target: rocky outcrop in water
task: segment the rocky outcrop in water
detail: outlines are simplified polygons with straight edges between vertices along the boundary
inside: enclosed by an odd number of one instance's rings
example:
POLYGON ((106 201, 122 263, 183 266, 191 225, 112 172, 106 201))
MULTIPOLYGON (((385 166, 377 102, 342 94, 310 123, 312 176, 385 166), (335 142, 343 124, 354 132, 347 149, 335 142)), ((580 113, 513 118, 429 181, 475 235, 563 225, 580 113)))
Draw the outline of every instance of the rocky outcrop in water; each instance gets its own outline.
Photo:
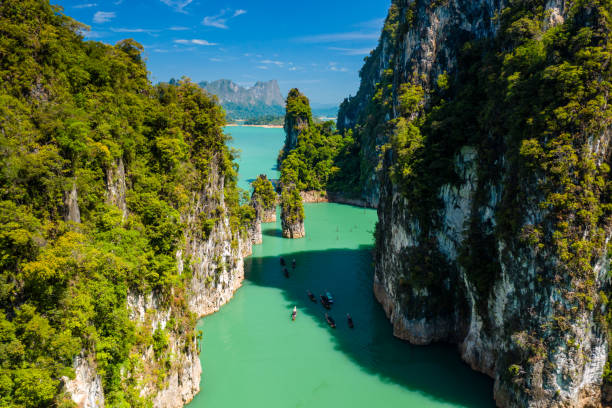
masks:
POLYGON ((282 234, 283 238, 297 239, 306 237, 305 229, 303 221, 301 222, 288 222, 283 220, 282 227, 282 234))
POLYGON ((574 50, 556 39, 565 60, 541 43, 541 38, 562 32, 570 36, 593 29, 604 34, 582 44, 591 52, 607 40, 610 27, 596 16, 606 14, 601 5, 586 7, 559 1, 538 2, 539 10, 533 4, 461 0, 445 2, 393 2, 379 45, 363 66, 361 91, 342 105, 338 126, 359 132, 363 156, 373 159, 370 181, 363 186, 363 196, 378 202, 379 223, 376 230, 374 293, 393 324, 394 335, 419 345, 448 340, 457 343, 462 357, 475 369, 494 377, 496 405, 504 407, 576 407, 601 405, 602 386, 609 345, 607 314, 609 288, 607 247, 611 236, 608 193, 598 187, 608 184, 607 170, 610 163, 610 122, 604 117, 609 108, 593 101, 608 98, 597 84, 610 74, 597 69, 569 84, 555 74, 560 67, 585 66, 574 50), (598 106, 591 117, 574 116, 578 126, 567 128, 560 116, 547 116, 547 110, 560 115, 568 109, 567 97, 578 107, 598 106), (529 67, 521 53, 539 48, 540 62, 529 67), (569 91, 543 101, 540 96, 559 86, 569 91), (585 88, 597 96, 580 99, 585 88), (563 142, 564 131, 572 135, 571 143, 563 142), (585 206, 579 197, 584 193, 591 204, 585 206), (530 128, 541 116, 549 119, 530 128), (530 24, 533 31, 518 30, 530 24), (582 210, 590 214, 587 218, 579 216, 582 210), (560 154, 559 146, 571 155, 560 154))
MULTIPOLYGON (((276 222, 276 212, 277 196, 272 183, 265 174, 261 174, 252 184, 253 190, 251 197, 251 205, 255 210, 257 220, 259 220, 259 224, 276 222)), ((257 221, 255 222, 256 236, 261 236, 261 225, 257 226, 257 221)))
POLYGON ((295 186, 291 185, 283 187, 283 191, 281 195, 281 210, 282 232, 282 237, 287 238, 296 239, 305 237, 304 216, 304 210, 301 195, 295 186))

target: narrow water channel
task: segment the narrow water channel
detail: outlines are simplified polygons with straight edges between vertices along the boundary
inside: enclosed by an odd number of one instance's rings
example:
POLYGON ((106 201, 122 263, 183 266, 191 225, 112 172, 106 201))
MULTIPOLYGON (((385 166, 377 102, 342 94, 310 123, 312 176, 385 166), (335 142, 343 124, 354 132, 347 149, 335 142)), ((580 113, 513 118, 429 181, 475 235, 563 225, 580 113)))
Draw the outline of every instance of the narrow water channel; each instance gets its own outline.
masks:
MULTIPOLYGON (((280 220, 275 224, 263 224, 264 241, 246 261, 246 280, 232 301, 215 314, 200 320, 199 327, 204 334, 201 344, 202 379, 201 390, 189 407, 193 408, 216 407, 283 407, 493 407, 492 380, 469 369, 460 359, 454 346, 442 345, 416 347, 392 337, 392 328, 372 293, 372 233, 377 217, 375 211, 338 204, 310 204, 305 206, 307 238, 299 240, 289 240, 280 238, 280 220), (325 309, 307 299, 307 289, 318 295, 329 290, 337 301, 330 312, 337 322, 337 329, 328 328, 324 318, 325 309), (279 260, 280 255, 289 260, 296 259, 296 266, 288 279, 283 276, 279 260), (349 329, 345 319, 346 312, 354 316, 355 328, 349 329), (296 321, 291 321, 290 315, 294 305, 299 309, 296 321)), ((262 172, 276 178, 275 159, 283 141, 283 129, 237 128, 226 129, 234 136, 234 146, 242 150, 240 165, 241 187, 248 188, 248 182, 262 172)))

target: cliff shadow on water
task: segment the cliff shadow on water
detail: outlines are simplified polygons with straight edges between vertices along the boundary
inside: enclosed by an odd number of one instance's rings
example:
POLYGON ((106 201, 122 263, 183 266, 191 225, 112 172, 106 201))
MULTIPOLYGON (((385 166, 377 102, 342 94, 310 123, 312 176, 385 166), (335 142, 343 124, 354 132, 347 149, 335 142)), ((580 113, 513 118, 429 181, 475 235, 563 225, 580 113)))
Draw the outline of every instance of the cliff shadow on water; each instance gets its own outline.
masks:
MULTIPOLYGON (((287 324, 291 324, 289 314, 294 305, 298 308, 298 323, 301 316, 309 315, 319 323, 317 329, 330 331, 336 351, 340 351, 362 370, 368 374, 377 376, 385 383, 396 384, 445 404, 473 407, 493 407, 493 382, 490 378, 475 372, 462 362, 454 346, 443 344, 424 346, 413 346, 392 336, 392 327, 385 316, 383 309, 374 297, 372 290, 373 269, 372 264, 372 247, 362 245, 355 249, 337 249, 287 252, 277 256, 252 256, 245 260, 246 279, 257 286, 281 289, 287 303, 278 307, 287 307, 287 324), (331 311, 325 311, 320 301, 320 295, 330 290, 335 301, 331 311), (336 320, 337 329, 330 329, 324 319, 327 312, 336 320), (285 259, 290 275, 288 280, 284 275, 279 256, 285 259), (347 323, 347 312, 353 317, 355 328, 350 330, 347 323), (317 303, 312 302, 307 295, 308 289, 317 297, 317 303), (292 268, 292 259, 296 260, 296 269, 292 268)), ((262 232, 269 237, 280 237, 280 232, 273 224, 262 232)))

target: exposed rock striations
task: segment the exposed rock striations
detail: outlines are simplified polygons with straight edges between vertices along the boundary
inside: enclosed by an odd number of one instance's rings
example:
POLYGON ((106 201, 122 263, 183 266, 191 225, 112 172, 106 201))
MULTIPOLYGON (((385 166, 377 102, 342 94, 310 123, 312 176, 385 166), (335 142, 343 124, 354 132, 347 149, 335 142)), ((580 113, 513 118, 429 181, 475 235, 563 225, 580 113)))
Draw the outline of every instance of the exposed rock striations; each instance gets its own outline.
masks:
POLYGON ((290 238, 295 239, 305 237, 304 216, 304 210, 301 195, 294 185, 283 186, 283 190, 281 196, 281 208, 282 236, 285 238, 290 238))
POLYGON ((610 115, 604 82, 609 80, 608 55, 599 51, 609 43, 610 24, 603 16, 611 12, 603 5, 549 1, 512 3, 484 1, 414 2, 393 3, 378 48, 372 53, 361 72, 362 84, 358 95, 342 104, 338 126, 359 132, 363 157, 375 158, 370 181, 363 186, 363 197, 378 197, 374 291, 393 324, 395 335, 420 345, 442 340, 456 342, 463 358, 474 368, 495 378, 495 396, 498 406, 599 406, 609 344, 607 309, 609 288, 607 248, 611 232, 609 207, 610 115), (580 33, 590 33, 583 42, 580 33))

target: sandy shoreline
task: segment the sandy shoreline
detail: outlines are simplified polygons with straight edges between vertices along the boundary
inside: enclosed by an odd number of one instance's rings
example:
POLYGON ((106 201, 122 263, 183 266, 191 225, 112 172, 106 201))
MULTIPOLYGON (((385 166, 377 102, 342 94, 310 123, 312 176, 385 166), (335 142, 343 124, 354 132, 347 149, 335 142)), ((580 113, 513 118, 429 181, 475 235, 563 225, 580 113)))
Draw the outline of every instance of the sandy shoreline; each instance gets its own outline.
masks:
POLYGON ((270 128, 283 128, 283 126, 281 125, 253 125, 233 124, 228 124, 225 126, 230 127, 251 127, 270 128))

